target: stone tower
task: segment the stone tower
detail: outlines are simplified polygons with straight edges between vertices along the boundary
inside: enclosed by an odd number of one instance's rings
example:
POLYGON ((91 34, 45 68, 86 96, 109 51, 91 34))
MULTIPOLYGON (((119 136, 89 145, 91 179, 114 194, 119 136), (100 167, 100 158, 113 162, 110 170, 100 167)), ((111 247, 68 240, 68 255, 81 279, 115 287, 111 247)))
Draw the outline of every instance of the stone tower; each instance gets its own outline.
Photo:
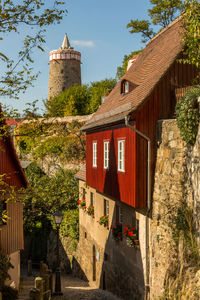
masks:
POLYGON ((54 50, 50 52, 49 57, 49 65, 50 63, 49 72, 49 80, 48 95, 48 99, 57 95, 64 91, 65 89, 77 84, 81 85, 81 70, 80 66, 81 60, 81 53, 75 50, 71 47, 66 33, 62 45, 58 50, 54 50))

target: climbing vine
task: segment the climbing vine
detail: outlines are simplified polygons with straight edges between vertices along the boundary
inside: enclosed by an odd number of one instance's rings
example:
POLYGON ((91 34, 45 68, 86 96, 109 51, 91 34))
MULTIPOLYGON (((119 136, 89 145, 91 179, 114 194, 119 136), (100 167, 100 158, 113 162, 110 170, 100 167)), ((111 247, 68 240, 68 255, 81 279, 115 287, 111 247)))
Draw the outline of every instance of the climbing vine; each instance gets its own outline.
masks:
POLYGON ((185 93, 185 94, 178 102, 176 107, 176 111, 177 123, 180 130, 181 135, 183 139, 186 143, 193 146, 196 140, 196 137, 198 130, 199 121, 200 117, 198 103, 198 97, 200 97, 200 86, 193 88, 185 93))

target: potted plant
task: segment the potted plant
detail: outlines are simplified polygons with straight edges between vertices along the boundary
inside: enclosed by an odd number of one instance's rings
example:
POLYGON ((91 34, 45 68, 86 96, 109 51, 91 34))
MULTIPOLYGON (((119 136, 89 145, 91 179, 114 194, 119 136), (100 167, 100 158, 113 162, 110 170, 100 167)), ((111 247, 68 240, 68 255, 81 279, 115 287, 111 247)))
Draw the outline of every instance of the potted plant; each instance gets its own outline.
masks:
POLYGON ((91 216, 94 216, 94 207, 95 206, 91 205, 87 208, 87 214, 91 216))
POLYGON ((81 200, 78 200, 78 207, 82 209, 86 209, 86 203, 85 199, 81 200))
POLYGON ((126 238, 126 242, 129 247, 134 247, 134 246, 139 244, 139 242, 137 238, 137 232, 135 228, 128 225, 127 224, 124 231, 124 235, 126 238))
POLYGON ((112 236, 115 241, 123 240, 122 239, 122 224, 120 223, 115 222, 114 224, 115 225, 111 227, 112 229, 112 236))
POLYGON ((100 225, 105 225, 103 226, 108 227, 109 216, 107 215, 105 215, 101 217, 99 221, 98 221, 100 225))

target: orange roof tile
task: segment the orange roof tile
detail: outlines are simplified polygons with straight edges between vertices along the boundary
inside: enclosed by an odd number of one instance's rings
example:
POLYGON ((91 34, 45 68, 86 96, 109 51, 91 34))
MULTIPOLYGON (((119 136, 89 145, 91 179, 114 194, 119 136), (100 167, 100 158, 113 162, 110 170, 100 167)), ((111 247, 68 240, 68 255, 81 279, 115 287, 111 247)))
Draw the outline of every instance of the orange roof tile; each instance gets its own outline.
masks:
POLYGON ((75 175, 76 178, 81 180, 86 181, 86 168, 84 167, 82 167, 75 175))
POLYGON ((136 60, 126 73, 111 92, 104 102, 90 120, 88 120, 81 130, 85 130, 108 123, 111 123, 122 118, 138 108, 146 99, 149 96, 156 85, 172 64, 180 53, 183 47, 182 38, 182 18, 179 17, 167 27, 164 29, 151 40, 145 48, 138 56, 136 60), (135 87, 132 91, 126 94, 121 94, 121 81, 125 79, 132 83, 135 87))

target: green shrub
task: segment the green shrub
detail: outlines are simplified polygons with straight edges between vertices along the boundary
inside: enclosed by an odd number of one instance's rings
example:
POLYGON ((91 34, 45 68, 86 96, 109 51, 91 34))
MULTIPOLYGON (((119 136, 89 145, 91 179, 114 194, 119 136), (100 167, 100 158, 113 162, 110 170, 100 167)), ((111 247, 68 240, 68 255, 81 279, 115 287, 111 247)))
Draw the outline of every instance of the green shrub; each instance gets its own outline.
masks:
POLYGON ((74 240, 78 240, 79 236, 79 210, 77 209, 72 209, 74 210, 69 210, 64 212, 64 216, 62 221, 60 230, 62 235, 64 236, 68 236, 70 237, 74 240))
POLYGON ((200 86, 193 88, 185 93, 185 94, 178 102, 176 106, 176 111, 177 123, 181 133, 183 140, 187 142, 186 143, 193 146, 196 140, 196 136, 198 131, 199 119, 200 117, 198 104, 197 100, 200 95, 200 86))
POLYGON ((47 155, 55 156, 59 156, 63 151, 64 141, 64 137, 54 136, 53 137, 49 137, 42 141, 41 142, 38 147, 33 150, 33 154, 34 158, 43 158, 47 155))

